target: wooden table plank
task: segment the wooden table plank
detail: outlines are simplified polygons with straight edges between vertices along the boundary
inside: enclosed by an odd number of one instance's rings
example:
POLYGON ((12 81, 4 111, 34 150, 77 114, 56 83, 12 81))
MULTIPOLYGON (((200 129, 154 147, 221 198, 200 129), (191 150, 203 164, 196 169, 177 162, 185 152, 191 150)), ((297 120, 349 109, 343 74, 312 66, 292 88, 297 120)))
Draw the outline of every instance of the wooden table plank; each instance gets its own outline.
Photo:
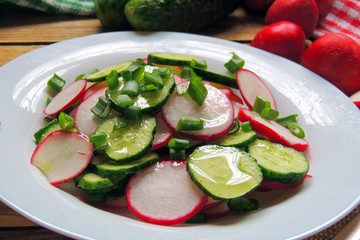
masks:
POLYGON ((21 46, 15 45, 0 45, 0 66, 1 66, 13 59, 28 52, 44 46, 46 46, 47 45, 40 44, 38 45, 19 45, 21 46))

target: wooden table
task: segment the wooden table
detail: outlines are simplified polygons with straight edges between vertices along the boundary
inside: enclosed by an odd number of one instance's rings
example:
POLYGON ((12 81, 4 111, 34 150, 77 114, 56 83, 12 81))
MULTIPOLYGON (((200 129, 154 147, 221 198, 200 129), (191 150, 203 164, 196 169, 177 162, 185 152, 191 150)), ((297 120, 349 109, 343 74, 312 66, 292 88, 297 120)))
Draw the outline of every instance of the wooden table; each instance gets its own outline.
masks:
MULTIPOLYGON (((0 66, 21 55, 32 50, 57 42, 77 37, 109 31, 101 26, 98 20, 94 17, 78 17, 70 16, 52 15, 28 9, 6 6, 0 4, 0 66)), ((197 33, 210 36, 247 44, 251 42, 256 33, 263 27, 263 16, 248 15, 243 9, 240 8, 228 18, 197 33)), ((0 239, 24 239, 29 240, 54 239, 70 239, 46 229, 25 218, 2 203, 0 203, 0 239)), ((359 206, 340 221, 327 229, 315 235, 309 239, 347 239, 360 239, 360 206, 359 206)))

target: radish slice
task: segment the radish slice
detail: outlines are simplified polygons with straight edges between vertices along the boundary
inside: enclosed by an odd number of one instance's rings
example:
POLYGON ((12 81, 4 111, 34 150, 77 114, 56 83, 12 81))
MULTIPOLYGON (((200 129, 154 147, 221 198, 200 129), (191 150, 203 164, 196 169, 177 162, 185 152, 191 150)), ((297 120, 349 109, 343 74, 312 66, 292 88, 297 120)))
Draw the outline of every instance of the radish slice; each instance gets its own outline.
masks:
POLYGON ((241 122, 250 121, 253 130, 267 138, 271 141, 279 143, 285 146, 293 148, 298 151, 303 152, 308 148, 309 144, 305 139, 299 138, 292 134, 289 129, 286 128, 279 124, 274 121, 269 121, 265 119, 261 118, 261 116, 257 113, 248 109, 243 108, 240 109, 238 117, 241 122))
POLYGON ((214 200, 213 198, 209 197, 208 198, 208 199, 206 203, 203 208, 203 210, 212 208, 218 205, 223 201, 219 200, 214 200))
POLYGON ((201 210, 202 213, 205 213, 207 218, 209 219, 213 218, 217 218, 222 217, 230 213, 232 211, 228 208, 227 203, 227 201, 221 201, 220 203, 213 207, 208 209, 201 210))
POLYGON ((164 161, 137 173, 131 178, 127 186, 126 193, 126 197, 129 208, 134 215, 143 220, 150 223, 162 225, 171 225, 181 223, 189 219, 197 213, 203 207, 207 200, 207 195, 202 192, 192 181, 186 171, 186 163, 182 162, 168 161, 164 161))
POLYGON ((155 117, 156 121, 156 131, 154 136, 153 143, 151 150, 155 150, 167 145, 167 144, 169 141, 174 135, 172 132, 165 123, 163 119, 161 117, 157 116, 155 117))
POLYGON ((88 166, 93 154, 93 145, 83 136, 77 133, 60 130, 51 133, 37 146, 31 158, 31 163, 35 166, 47 177, 50 184, 54 185, 63 183, 74 178, 88 166))
POLYGON ((170 97, 167 103, 162 107, 162 114, 165 122, 174 133, 178 122, 181 117, 188 117, 199 118, 204 121, 204 129, 193 131, 180 131, 175 133, 194 140, 209 141, 217 140, 226 136, 233 123, 234 117, 234 109, 232 103, 226 95, 216 88, 208 84, 204 84, 208 92, 207 96, 202 106, 198 106, 188 95, 179 95, 174 92, 170 97))
POLYGON ((236 74, 237 84, 241 94, 244 100, 246 105, 251 109, 252 109, 254 103, 257 96, 258 96, 265 100, 265 101, 269 101, 271 103, 271 107, 276 110, 276 103, 274 98, 270 90, 267 86, 261 79, 260 77, 253 72, 249 70, 245 69, 239 69, 236 74))
POLYGON ((65 109, 71 106, 77 101, 78 101, 83 94, 86 88, 87 81, 85 79, 81 79, 72 83, 66 87, 55 96, 47 106, 44 111, 44 114, 49 115, 53 115, 61 112, 65 109))
POLYGON ((356 106, 360 109, 360 91, 357 92, 350 96, 350 100, 352 100, 356 106))
POLYGON ((113 109, 108 118, 105 119, 101 119, 97 117, 91 112, 91 108, 95 106, 98 101, 99 97, 104 96, 106 92, 107 88, 108 87, 103 87, 92 94, 83 101, 77 108, 74 119, 75 123, 75 126, 79 132, 84 134, 88 136, 94 133, 94 132, 99 125, 107 119, 113 117, 117 114, 113 109))
POLYGON ((176 74, 173 73, 174 78, 176 86, 177 85, 185 83, 184 82, 180 76, 176 74))
POLYGON ((93 93, 102 88, 107 86, 107 82, 105 81, 101 82, 90 83, 92 84, 91 86, 87 88, 82 97, 82 101, 84 100, 88 97, 93 93))

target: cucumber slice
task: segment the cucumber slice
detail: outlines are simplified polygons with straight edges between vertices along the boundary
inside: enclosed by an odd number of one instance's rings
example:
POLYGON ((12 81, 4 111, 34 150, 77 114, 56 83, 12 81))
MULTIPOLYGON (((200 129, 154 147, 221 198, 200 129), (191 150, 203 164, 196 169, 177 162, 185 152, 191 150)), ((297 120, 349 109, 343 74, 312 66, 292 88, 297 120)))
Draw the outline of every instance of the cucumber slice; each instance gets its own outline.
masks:
POLYGON ((151 116, 147 115, 143 115, 141 121, 129 120, 124 118, 120 118, 120 120, 128 123, 127 127, 122 128, 119 130, 113 131, 114 124, 115 122, 115 118, 110 119, 101 124, 95 131, 95 135, 97 133, 105 132, 107 134, 108 146, 104 149, 106 154, 115 161, 122 162, 134 160, 138 159, 145 155, 152 146, 153 136, 155 132, 156 124, 155 118, 151 116))
POLYGON ((156 53, 152 53, 148 54, 148 63, 151 64, 161 64, 165 65, 182 66, 190 66, 192 60, 202 63, 206 65, 206 61, 204 59, 194 56, 186 54, 179 53, 165 52, 154 52, 156 53))
POLYGON ((233 147, 226 147, 214 145, 205 145, 195 149, 195 150, 189 157, 187 165, 187 170, 191 178, 199 188, 215 200, 223 200, 230 199, 242 196, 256 188, 262 182, 262 173, 260 168, 253 157, 246 152, 233 147))
POLYGON ((286 147, 280 144, 271 142, 267 140, 256 139, 256 141, 249 145, 249 152, 257 161, 263 172, 264 180, 272 182, 278 182, 287 184, 291 184, 299 182, 306 174, 309 169, 309 163, 305 156, 301 153, 291 148, 286 147))
MULTIPOLYGON (((138 96, 134 97, 129 97, 134 101, 133 105, 141 108, 142 114, 146 114, 151 113, 161 108, 166 102, 175 88, 175 81, 173 76, 167 78, 163 78, 164 87, 160 90, 157 90, 149 92, 141 92, 138 96)), ((116 105, 116 97, 121 94, 121 91, 124 86, 124 79, 119 89, 114 91, 107 90, 107 97, 112 101, 114 108, 120 112, 123 112, 123 109, 119 106, 116 105)))
POLYGON ((89 75, 85 78, 90 82, 101 82, 106 80, 106 78, 112 70, 116 70, 119 73, 124 70, 128 67, 134 62, 132 61, 126 61, 128 62, 124 62, 108 67, 103 69, 99 71, 89 75))
POLYGON ((194 69, 195 73, 203 79, 208 81, 220 84, 237 89, 238 89, 238 87, 237 82, 235 77, 224 75, 217 73, 208 71, 203 69, 195 68, 194 69))
POLYGON ((239 130, 236 132, 232 134, 228 135, 222 139, 221 139, 217 141, 213 142, 213 144, 222 145, 220 146, 234 147, 241 148, 247 146, 251 143, 255 141, 257 136, 256 132, 252 131, 243 132, 240 127, 239 130))
POLYGON ((106 192, 110 190, 114 185, 114 183, 108 178, 104 178, 94 173, 88 173, 83 176, 78 184, 78 187, 83 189, 87 191, 95 193, 95 192, 99 193, 102 192, 106 192))
POLYGON ((52 132, 59 130, 61 130, 61 127, 57 119, 54 119, 48 123, 43 127, 38 130, 34 135, 34 137, 36 144, 38 144, 44 139, 52 132))
POLYGON ((132 174, 155 164, 155 163, 159 161, 159 155, 153 152, 148 152, 146 155, 139 159, 128 163, 116 163, 108 159, 99 163, 94 164, 97 170, 98 174, 104 177, 108 177, 111 179, 116 176, 120 177, 124 176, 124 177, 129 174, 132 174))

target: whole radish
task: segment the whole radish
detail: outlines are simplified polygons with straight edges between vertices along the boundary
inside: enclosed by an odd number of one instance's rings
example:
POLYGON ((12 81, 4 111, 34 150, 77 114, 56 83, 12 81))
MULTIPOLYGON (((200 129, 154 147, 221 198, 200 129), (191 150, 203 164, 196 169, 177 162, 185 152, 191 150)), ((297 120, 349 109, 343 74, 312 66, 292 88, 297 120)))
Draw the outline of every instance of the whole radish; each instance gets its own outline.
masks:
POLYGON ((275 0, 269 9, 265 17, 265 24, 267 25, 284 20, 293 22, 300 26, 303 30, 307 38, 309 38, 317 25, 319 17, 319 11, 315 0, 275 0))
POLYGON ((319 20, 318 20, 319 22, 323 20, 327 15, 330 11, 331 7, 331 0, 315 0, 316 3, 319 11, 319 20))
POLYGON ((347 95, 349 96, 356 92, 360 89, 360 44, 350 37, 342 33, 329 33, 314 41, 305 52, 302 59, 302 65, 307 68, 323 77, 334 85, 347 95))
POLYGON ((286 21, 280 21, 266 26, 259 31, 249 45, 275 54, 291 60, 295 62, 300 63, 303 54, 305 50, 305 35, 302 29, 296 24, 292 22, 286 21))

